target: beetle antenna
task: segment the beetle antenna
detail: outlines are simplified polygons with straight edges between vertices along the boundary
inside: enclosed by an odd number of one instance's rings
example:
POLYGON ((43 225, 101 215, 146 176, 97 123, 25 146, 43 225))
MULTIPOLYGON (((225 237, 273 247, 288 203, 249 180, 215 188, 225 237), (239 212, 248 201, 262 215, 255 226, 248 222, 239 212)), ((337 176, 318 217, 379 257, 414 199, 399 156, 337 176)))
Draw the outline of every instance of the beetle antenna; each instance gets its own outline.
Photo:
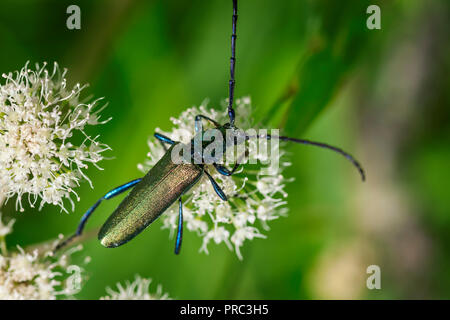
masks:
MULTIPOLYGON (((322 148, 331 150, 338 153, 342 155, 350 161, 356 167, 360 174, 363 182, 365 179, 365 171, 357 160, 352 156, 348 153, 337 147, 329 145, 324 143, 318 142, 302 139, 292 138, 284 136, 262 135, 258 135, 257 138, 264 138, 268 140, 276 138, 282 141, 287 141, 294 142, 300 144, 310 145, 315 146, 322 148)), ((254 136, 247 136, 247 139, 256 137, 254 136)))
POLYGON ((236 33, 237 17, 238 19, 237 10, 237 0, 233 0, 233 6, 232 25, 231 48, 230 69, 229 92, 229 96, 228 113, 230 121, 230 125, 234 127, 235 117, 235 112, 233 108, 234 93, 235 83, 235 65, 236 59, 235 55, 236 41, 237 36, 236 33))

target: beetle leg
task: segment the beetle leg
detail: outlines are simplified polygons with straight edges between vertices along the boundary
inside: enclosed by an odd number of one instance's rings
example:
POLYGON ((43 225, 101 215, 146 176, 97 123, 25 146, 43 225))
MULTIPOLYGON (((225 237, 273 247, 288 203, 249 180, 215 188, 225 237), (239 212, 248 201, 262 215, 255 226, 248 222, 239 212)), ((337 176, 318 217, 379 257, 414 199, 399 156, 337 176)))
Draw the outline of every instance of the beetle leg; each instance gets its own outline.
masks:
POLYGON ((232 170, 227 169, 225 166, 214 163, 215 164, 213 164, 217 171, 221 174, 225 176, 231 176, 236 170, 239 166, 239 163, 235 163, 233 168, 232 169, 232 170))
POLYGON ((158 133, 154 133, 155 138, 156 138, 160 141, 164 143, 172 145, 176 143, 176 142, 171 139, 168 137, 164 135, 158 133))
POLYGON ((102 198, 99 199, 94 205, 90 207, 82 217, 75 233, 71 236, 65 240, 61 242, 55 247, 54 252, 60 249, 69 243, 75 238, 81 235, 84 229, 86 223, 92 214, 103 200, 108 200, 120 194, 133 187, 143 179, 138 178, 113 189, 105 194, 102 198))
POLYGON ((228 199, 224 192, 219 186, 217 183, 209 173, 205 170, 204 172, 205 172, 213 186, 214 189, 217 194, 222 200, 227 201, 228 199))
POLYGON ((195 116, 195 132, 199 132, 201 127, 198 124, 199 121, 201 121, 201 119, 204 119, 212 123, 216 127, 220 127, 220 124, 214 120, 204 115, 200 114, 195 116))
POLYGON ((166 136, 158 133, 154 133, 155 139, 156 137, 161 144, 165 151, 167 151, 167 148, 165 144, 169 144, 172 145, 176 142, 166 136))
POLYGON ((167 147, 160 139, 159 141, 160 143, 164 150, 164 151, 168 151, 167 147))
POLYGON ((227 169, 225 166, 218 164, 215 163, 213 164, 216 170, 221 174, 225 176, 229 176, 233 175, 238 168, 241 163, 242 159, 246 156, 248 156, 248 149, 246 149, 246 150, 239 158, 231 170, 227 169))
POLYGON ((183 227, 183 219, 182 200, 180 196, 179 201, 179 209, 178 226, 176 239, 175 248, 175 254, 179 254, 181 246, 182 241, 183 227))

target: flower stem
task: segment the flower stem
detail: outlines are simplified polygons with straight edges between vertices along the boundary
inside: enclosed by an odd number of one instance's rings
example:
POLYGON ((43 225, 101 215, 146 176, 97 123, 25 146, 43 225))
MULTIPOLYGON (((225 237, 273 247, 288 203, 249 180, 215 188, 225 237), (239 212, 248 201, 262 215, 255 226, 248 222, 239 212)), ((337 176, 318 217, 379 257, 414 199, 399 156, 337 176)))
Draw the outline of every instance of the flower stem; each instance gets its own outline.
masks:
MULTIPOLYGON (((25 251, 30 252, 31 252, 37 249, 39 254, 51 251, 55 248, 55 244, 59 242, 54 240, 49 240, 26 247, 25 251)), ((85 232, 79 237, 75 238, 74 240, 67 244, 67 247, 72 247, 75 245, 81 244, 83 242, 91 239, 96 237, 98 233, 100 228, 98 227, 99 228, 94 228, 85 232)))
POLYGON ((1 209, 6 199, 6 197, 3 192, 1 195, 0 193, 0 211, 1 213, 1 209))
POLYGON ((0 247, 1 253, 3 256, 7 256, 8 253, 6 245, 5 237, 3 236, 1 237, 0 238, 0 247))
MULTIPOLYGON (((1 253, 3 256, 7 256, 8 253, 6 243, 6 239, 5 241, 6 236, 0 236, 0 247, 1 253)), ((2 214, 1 210, 6 199, 6 198, 3 193, 1 194, 0 195, 0 219, 2 218, 2 214)))

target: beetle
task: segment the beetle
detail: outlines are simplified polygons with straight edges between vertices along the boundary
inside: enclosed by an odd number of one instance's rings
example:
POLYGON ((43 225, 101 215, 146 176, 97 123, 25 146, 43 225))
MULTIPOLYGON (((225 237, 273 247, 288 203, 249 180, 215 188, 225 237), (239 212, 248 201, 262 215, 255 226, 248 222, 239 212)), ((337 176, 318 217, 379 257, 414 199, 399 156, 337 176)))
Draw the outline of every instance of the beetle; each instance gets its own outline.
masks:
MULTIPOLYGON (((187 162, 175 163, 171 156, 175 148, 186 146, 158 133, 153 134, 161 143, 166 151, 165 155, 148 172, 143 178, 133 180, 109 191, 92 206, 87 211, 82 217, 76 231, 72 236, 61 242, 55 247, 56 251, 81 235, 88 220, 103 200, 108 200, 131 189, 129 193, 102 226, 97 236, 103 246, 111 248, 121 246, 132 239, 146 228, 178 200, 179 206, 178 224, 175 245, 175 255, 180 252, 183 230, 183 215, 182 196, 192 188, 203 175, 207 176, 217 194, 223 201, 227 201, 227 196, 205 167, 206 163, 204 156, 200 153, 200 163, 191 161, 199 157, 195 150, 204 150, 208 145, 202 140, 198 141, 197 136, 207 133, 201 126, 202 121, 209 121, 217 131, 224 132, 228 130, 238 133, 239 129, 235 125, 235 112, 233 106, 235 84, 236 44, 237 8, 237 0, 232 0, 233 4, 230 67, 230 78, 228 87, 229 95, 227 111, 229 119, 228 123, 222 125, 207 116, 199 114, 195 118, 195 130, 196 134, 190 143, 191 148, 187 158, 187 162)), ((272 139, 316 146, 332 150, 346 157, 358 169, 363 181, 365 180, 365 173, 359 162, 350 155, 339 148, 323 143, 283 136, 263 135, 250 136, 244 133, 244 141, 254 138, 272 139)), ((237 160, 231 170, 216 162, 212 162, 215 169, 221 174, 227 176, 233 175, 241 163, 237 160)), ((238 144, 237 140, 233 139, 223 145, 223 151, 238 144)))

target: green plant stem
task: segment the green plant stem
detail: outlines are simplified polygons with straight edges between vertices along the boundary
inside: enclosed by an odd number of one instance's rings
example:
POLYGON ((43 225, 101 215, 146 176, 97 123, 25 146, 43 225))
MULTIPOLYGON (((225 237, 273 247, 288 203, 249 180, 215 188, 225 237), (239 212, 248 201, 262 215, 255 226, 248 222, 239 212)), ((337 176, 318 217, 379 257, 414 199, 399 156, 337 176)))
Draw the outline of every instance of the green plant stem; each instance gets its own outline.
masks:
POLYGON ((1 237, 0 238, 0 247, 2 255, 5 256, 8 254, 6 244, 5 237, 3 236, 1 237))
MULTIPOLYGON (((36 250, 38 250, 38 254, 44 253, 53 250, 55 246, 55 240, 49 240, 47 241, 31 245, 26 247, 25 251, 30 252, 36 250)), ((81 236, 74 239, 70 243, 69 242, 65 248, 74 246, 83 242, 91 239, 97 236, 98 232, 100 228, 98 227, 99 228, 94 228, 82 234, 81 236)), ((59 250, 62 252, 65 250, 59 250)))
MULTIPOLYGON (((0 249, 3 256, 6 256, 8 253, 6 243, 6 236, 1 236, 0 239, 0 249)), ((6 197, 2 194, 0 196, 0 219, 2 218, 2 214, 1 210, 5 201, 6 197)), ((1 220, 0 222, 1 224, 1 220)))

